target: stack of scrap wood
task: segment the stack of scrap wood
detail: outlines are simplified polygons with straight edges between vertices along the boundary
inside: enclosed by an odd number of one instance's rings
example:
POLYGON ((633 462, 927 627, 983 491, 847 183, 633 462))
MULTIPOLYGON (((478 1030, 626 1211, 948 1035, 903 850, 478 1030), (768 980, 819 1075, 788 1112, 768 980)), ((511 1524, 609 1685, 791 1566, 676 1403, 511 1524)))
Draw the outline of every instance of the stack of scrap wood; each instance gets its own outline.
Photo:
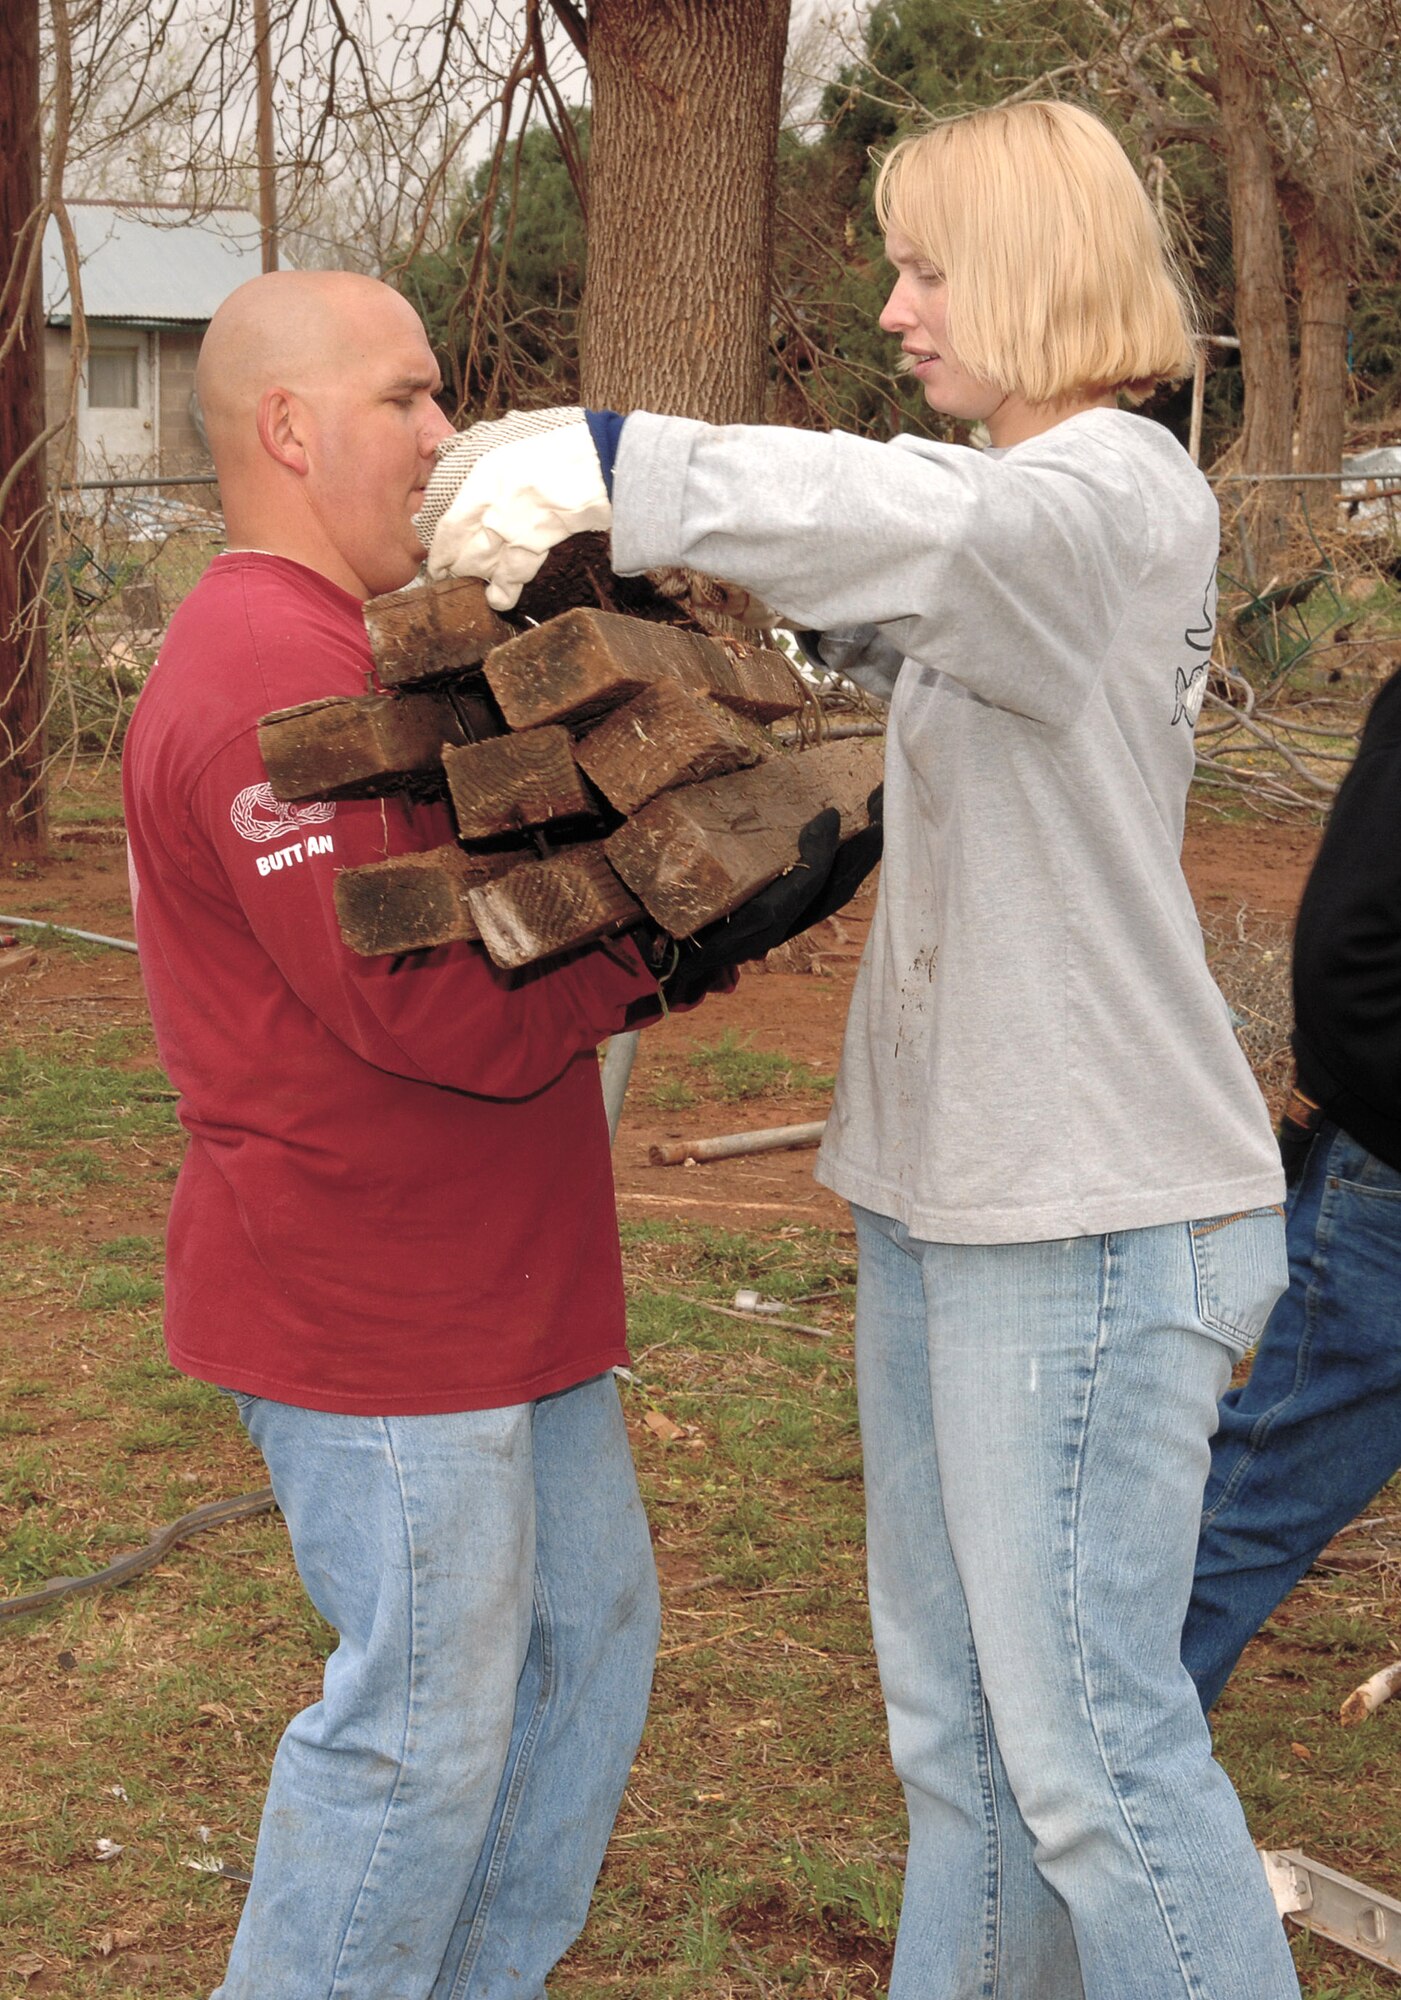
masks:
POLYGON ((640 615, 576 604, 523 629, 490 611, 479 581, 449 579, 370 600, 365 613, 379 691, 307 704, 264 717, 258 737, 274 795, 290 802, 379 796, 396 790, 449 797, 458 832, 455 844, 342 871, 334 892, 342 936, 360 954, 398 953, 458 940, 481 940, 497 964, 514 969, 649 920, 678 940, 725 916, 797 862, 800 827, 826 806, 838 808, 844 840, 868 824, 867 800, 881 778, 881 745, 857 740, 784 750, 767 727, 800 712, 805 693, 782 654, 658 621, 655 608, 640 615))

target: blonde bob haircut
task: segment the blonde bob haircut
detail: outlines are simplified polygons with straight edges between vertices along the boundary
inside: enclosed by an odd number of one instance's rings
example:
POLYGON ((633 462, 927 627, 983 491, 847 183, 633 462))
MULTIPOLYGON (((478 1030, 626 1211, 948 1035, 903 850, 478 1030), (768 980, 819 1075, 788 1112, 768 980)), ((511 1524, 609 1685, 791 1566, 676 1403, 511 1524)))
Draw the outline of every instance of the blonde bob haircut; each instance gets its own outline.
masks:
POLYGON ((897 229, 946 281, 948 338, 961 367, 978 378, 1037 405, 1058 403, 1089 391, 1142 401, 1158 383, 1192 372, 1196 340, 1193 308, 1149 199, 1122 147, 1101 120, 1069 103, 1044 101, 979 110, 935 123, 899 142, 881 163, 875 190, 876 214, 883 230, 897 229))

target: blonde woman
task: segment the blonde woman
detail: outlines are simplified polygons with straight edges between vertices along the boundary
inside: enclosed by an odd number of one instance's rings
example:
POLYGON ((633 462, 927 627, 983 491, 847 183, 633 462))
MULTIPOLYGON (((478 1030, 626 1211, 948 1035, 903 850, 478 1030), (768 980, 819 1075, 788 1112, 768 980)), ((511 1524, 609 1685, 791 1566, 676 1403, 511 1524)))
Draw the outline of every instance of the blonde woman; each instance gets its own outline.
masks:
POLYGON ((1217 1398, 1285 1283, 1280 1165, 1264 1108, 1207 969, 1178 853, 1213 624, 1218 515, 1207 485, 1167 430, 1120 407, 1191 367, 1192 327, 1152 210, 1120 146, 1097 119, 1066 104, 1026 103, 938 124, 899 144, 883 164, 876 199, 895 280, 881 319, 933 409, 986 426, 990 450, 572 411, 516 416, 446 447, 430 498, 433 569, 483 575, 506 604, 560 534, 610 522, 618 570, 679 564, 734 580, 818 635, 824 656, 890 693, 883 875, 817 1176, 852 1202, 859 1242, 857 1376, 867 1463, 870 1601, 895 1762, 907 1794, 911 1841, 890 2000, 1285 2000, 1299 1989, 1260 1866, 1178 1654, 1217 1398))

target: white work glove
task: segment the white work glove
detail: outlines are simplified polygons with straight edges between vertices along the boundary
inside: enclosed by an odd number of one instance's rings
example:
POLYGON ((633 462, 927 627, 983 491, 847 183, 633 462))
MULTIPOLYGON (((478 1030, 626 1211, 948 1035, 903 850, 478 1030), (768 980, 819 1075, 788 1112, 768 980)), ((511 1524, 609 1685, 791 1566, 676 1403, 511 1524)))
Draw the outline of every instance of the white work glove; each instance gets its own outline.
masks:
POLYGON ((582 408, 557 408, 513 413, 498 421, 480 423, 438 447, 438 461, 414 524, 426 548, 429 577, 474 576, 487 580, 487 602, 497 611, 511 608, 552 547, 574 534, 611 527, 611 506, 600 460, 582 408))
POLYGON ((753 592, 728 580, 692 573, 689 577, 689 601, 693 614, 717 614, 756 630, 770 630, 790 623, 753 592))

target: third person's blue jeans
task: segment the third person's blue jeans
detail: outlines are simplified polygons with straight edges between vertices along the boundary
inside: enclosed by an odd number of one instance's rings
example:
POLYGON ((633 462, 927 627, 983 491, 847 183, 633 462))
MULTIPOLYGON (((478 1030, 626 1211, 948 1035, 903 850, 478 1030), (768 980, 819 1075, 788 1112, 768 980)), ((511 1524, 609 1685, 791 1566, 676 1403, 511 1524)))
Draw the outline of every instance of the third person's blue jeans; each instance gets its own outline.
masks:
POLYGON ((1248 1641, 1338 1531, 1365 1507, 1401 1464, 1401 1176, 1335 1125, 1325 1122, 1316 1135, 1288 1204, 1289 1289, 1273 1311, 1247 1381, 1223 1397, 1206 1492, 1192 1599, 1184 1631, 1183 1656, 1206 1709, 1213 1705, 1248 1641))

